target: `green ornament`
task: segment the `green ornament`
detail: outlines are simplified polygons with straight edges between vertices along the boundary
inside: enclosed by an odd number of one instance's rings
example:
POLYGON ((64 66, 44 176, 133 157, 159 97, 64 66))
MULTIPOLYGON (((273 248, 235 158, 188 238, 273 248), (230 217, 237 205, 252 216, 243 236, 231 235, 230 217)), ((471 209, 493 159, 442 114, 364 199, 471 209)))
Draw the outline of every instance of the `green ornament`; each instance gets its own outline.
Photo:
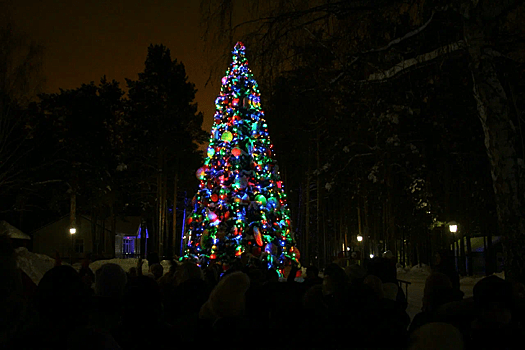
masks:
POLYGON ((233 140, 233 136, 231 132, 229 131, 225 131, 222 135, 221 139, 224 141, 229 142, 231 142, 233 140))
POLYGON ((256 202, 263 206, 266 205, 266 201, 267 203, 265 196, 261 194, 260 194, 256 196, 256 202))

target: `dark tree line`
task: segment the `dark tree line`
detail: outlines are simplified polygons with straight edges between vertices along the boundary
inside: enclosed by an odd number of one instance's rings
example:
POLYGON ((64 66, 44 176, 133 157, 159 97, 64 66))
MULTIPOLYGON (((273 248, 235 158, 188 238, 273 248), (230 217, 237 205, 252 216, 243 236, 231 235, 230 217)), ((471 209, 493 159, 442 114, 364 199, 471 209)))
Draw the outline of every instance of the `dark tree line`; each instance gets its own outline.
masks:
POLYGON ((291 1, 253 2, 249 9, 234 0, 203 1, 203 13, 210 22, 208 36, 213 42, 244 39, 257 72, 265 76, 268 116, 270 129, 296 211, 296 231, 309 260, 323 252, 333 255, 350 238, 360 232, 364 237, 365 251, 371 244, 403 253, 403 259, 428 262, 430 240, 442 245, 451 243, 441 237, 444 224, 452 220, 460 222, 463 235, 502 234, 504 240, 507 277, 524 281, 525 261, 520 255, 525 245, 522 190, 523 172, 522 110, 524 49, 523 1, 335 1, 291 1), (241 13, 251 15, 249 20, 235 22, 241 13), (218 24, 223 24, 218 31, 211 30, 218 24))
MULTIPOLYGON (((151 45, 148 49, 144 72, 140 73, 137 79, 127 79, 127 95, 117 81, 110 81, 103 77, 99 83, 83 84, 79 87, 50 94, 40 94, 30 103, 19 101, 13 93, 2 87, 2 111, 9 110, 9 120, 2 114, 1 143, 11 148, 1 149, 7 156, 3 157, 2 166, 8 162, 0 178, 2 216, 14 224, 29 232, 66 214, 73 213, 72 220, 79 215, 89 215, 95 224, 100 220, 109 225, 104 231, 114 235, 117 217, 140 216, 147 221, 155 239, 154 245, 161 255, 172 255, 176 250, 177 233, 181 227, 181 216, 185 202, 184 193, 193 191, 196 186, 194 172, 203 157, 198 148, 207 135, 201 128, 203 117, 194 101, 196 90, 194 84, 188 81, 183 63, 171 58, 170 50, 161 45, 151 45), (12 105, 6 105, 5 100, 10 98, 12 105)), ((114 251, 114 237, 94 237, 96 249, 95 255, 112 255, 114 251)))

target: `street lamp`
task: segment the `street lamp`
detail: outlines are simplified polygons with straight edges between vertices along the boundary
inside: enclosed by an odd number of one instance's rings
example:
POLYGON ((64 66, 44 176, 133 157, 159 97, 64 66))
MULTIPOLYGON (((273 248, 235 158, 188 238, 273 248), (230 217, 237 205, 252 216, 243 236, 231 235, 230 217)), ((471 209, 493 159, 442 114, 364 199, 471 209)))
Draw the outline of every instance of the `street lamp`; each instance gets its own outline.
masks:
POLYGON ((70 227, 69 231, 71 236, 71 255, 70 253, 71 266, 73 263, 73 258, 74 246, 74 242, 73 237, 76 232, 76 228, 74 227, 70 227))
POLYGON ((363 237, 360 235, 357 236, 357 241, 360 242, 363 240, 363 237))
MULTIPOLYGON (((453 242, 452 248, 454 252, 454 256, 455 260, 456 268, 459 269, 459 244, 457 240, 457 237, 454 237, 453 242)), ((458 229, 458 224, 454 221, 450 221, 448 224, 449 231, 453 234, 455 235, 457 233, 458 229)))

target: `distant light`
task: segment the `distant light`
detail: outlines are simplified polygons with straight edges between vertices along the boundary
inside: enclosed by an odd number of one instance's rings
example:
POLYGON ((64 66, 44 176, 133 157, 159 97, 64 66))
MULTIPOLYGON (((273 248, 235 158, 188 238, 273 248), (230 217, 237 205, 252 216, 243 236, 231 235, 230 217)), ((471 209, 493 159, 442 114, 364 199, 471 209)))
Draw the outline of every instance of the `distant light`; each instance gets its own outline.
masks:
POLYGON ((350 251, 352 249, 349 247, 347 247, 347 251, 350 251))
POLYGON ((70 234, 75 234, 76 232, 76 228, 70 228, 69 230, 70 234))
POLYGON ((374 254, 370 254, 370 257, 371 259, 374 258, 374 254))
POLYGON ((363 240, 363 237, 360 235, 357 236, 357 241, 360 242, 363 240))
POLYGON ((457 232, 457 226, 456 224, 453 224, 449 225, 449 228, 450 232, 455 233, 457 232))

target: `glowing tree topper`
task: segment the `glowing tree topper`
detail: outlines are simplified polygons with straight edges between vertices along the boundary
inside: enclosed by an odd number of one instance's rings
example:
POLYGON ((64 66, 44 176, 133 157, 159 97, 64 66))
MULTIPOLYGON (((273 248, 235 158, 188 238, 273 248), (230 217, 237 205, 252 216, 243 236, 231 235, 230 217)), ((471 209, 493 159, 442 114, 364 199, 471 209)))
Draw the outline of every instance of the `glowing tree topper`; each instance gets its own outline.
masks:
POLYGON ((272 268, 280 268, 299 257, 299 252, 295 246, 291 230, 290 214, 286 201, 286 196, 272 149, 267 126, 261 106, 258 86, 248 65, 243 44, 239 42, 234 46, 232 62, 222 80, 221 90, 215 102, 216 110, 208 148, 203 166, 197 170, 196 175, 200 182, 199 188, 192 202, 193 210, 187 221, 184 244, 184 258, 197 260, 201 265, 208 265, 212 260, 228 266, 245 252, 250 253, 264 261, 272 268))

